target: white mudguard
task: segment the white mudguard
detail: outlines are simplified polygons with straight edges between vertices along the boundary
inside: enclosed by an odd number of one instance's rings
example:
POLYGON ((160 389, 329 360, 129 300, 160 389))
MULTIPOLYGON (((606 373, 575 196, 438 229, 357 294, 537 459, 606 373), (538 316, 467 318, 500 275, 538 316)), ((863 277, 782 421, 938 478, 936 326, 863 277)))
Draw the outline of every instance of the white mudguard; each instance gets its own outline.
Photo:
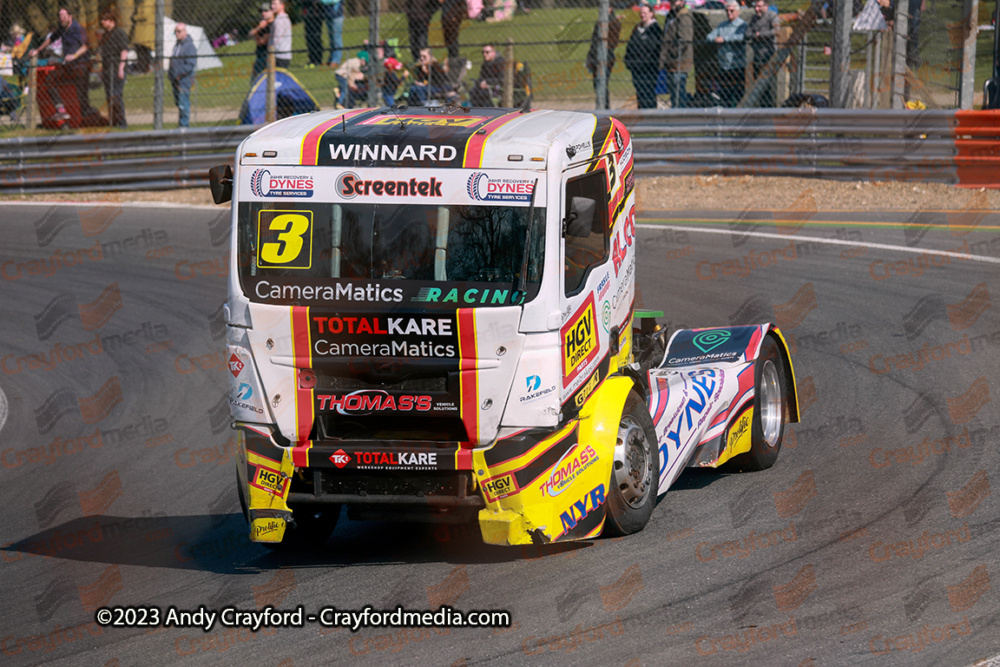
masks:
POLYGON ((776 325, 760 325, 676 331, 671 337, 660 365, 648 371, 649 391, 649 409, 655 425, 661 464, 658 493, 664 494, 685 466, 718 467, 733 457, 750 450, 755 388, 754 364, 766 335, 774 335, 783 357, 788 381, 786 422, 798 422, 798 414, 794 377, 786 345, 776 325))

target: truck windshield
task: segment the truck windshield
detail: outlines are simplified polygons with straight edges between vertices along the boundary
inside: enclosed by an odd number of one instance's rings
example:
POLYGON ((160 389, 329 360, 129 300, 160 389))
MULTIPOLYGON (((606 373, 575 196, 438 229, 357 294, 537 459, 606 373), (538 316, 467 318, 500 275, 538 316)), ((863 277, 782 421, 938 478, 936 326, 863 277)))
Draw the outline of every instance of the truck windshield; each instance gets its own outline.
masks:
POLYGON ((519 280, 522 267, 526 266, 527 300, 536 294, 544 261, 544 206, 534 207, 528 261, 523 261, 530 208, 506 206, 382 204, 356 203, 291 204, 284 202, 242 203, 238 207, 240 267, 242 276, 303 278, 315 283, 317 278, 491 283, 514 286, 519 280))

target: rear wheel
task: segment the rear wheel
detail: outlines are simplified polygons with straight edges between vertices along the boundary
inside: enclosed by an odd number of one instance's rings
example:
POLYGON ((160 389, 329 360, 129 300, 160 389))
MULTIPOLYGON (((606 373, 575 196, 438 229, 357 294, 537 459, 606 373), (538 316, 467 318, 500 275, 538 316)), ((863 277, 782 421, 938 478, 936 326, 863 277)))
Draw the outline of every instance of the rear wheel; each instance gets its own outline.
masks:
POLYGON ((655 506, 659 472, 659 451, 656 445, 655 427, 646 404, 636 392, 632 391, 627 398, 620 421, 615 449, 608 497, 605 533, 614 536, 620 536, 638 532, 645 527, 655 506))
POLYGON ((755 388, 754 411, 751 429, 751 451, 733 458, 731 463, 732 467, 745 471, 757 471, 770 468, 778 458, 783 436, 785 415, 786 381, 783 360, 777 344, 771 336, 766 336, 755 364, 755 388))

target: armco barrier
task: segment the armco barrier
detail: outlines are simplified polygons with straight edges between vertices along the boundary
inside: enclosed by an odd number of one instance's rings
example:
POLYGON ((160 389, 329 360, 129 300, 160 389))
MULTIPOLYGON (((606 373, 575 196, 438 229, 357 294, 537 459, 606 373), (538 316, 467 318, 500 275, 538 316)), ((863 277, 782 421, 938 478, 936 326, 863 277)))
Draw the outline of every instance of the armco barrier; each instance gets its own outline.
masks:
MULTIPOLYGON (((911 111, 877 111, 829 109, 716 109, 651 111, 618 110, 611 113, 626 123, 635 141, 635 169, 638 176, 699 174, 796 176, 848 180, 941 182, 970 187, 1000 187, 1000 112, 939 110, 911 111)), ((152 132, 87 134, 0 140, 0 192, 23 193, 160 189, 204 186, 208 168, 233 159, 237 144, 255 128, 245 125, 152 132)))

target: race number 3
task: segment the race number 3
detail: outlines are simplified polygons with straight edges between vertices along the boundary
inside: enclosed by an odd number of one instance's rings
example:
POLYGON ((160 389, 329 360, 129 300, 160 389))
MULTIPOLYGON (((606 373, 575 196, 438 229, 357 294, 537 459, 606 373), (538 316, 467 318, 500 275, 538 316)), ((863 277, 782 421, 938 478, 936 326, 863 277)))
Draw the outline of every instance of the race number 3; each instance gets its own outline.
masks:
POLYGON ((267 210, 259 212, 258 227, 258 250, 257 266, 262 268, 307 269, 311 268, 313 216, 312 211, 288 211, 267 210))

